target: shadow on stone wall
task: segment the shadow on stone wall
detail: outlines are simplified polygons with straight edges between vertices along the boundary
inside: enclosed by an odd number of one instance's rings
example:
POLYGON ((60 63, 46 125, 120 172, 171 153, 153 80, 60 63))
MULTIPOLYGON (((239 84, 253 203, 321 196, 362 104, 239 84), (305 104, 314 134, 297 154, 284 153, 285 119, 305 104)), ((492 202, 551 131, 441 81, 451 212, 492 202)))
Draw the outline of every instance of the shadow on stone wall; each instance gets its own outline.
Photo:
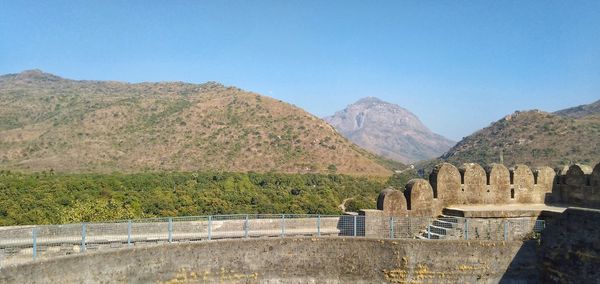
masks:
POLYGON ((337 224, 337 229, 339 229, 339 236, 358 236, 365 237, 365 216, 353 215, 343 215, 342 217, 341 215, 337 224))
POLYGON ((600 210, 596 209, 578 208, 569 208, 557 218, 553 220, 551 225, 544 231, 541 237, 541 245, 539 251, 540 283, 600 283, 600 210))
POLYGON ((540 275, 538 264, 536 261, 539 248, 538 241, 536 240, 528 240, 530 241, 525 241, 510 263, 506 271, 501 278, 500 283, 539 283, 540 275))

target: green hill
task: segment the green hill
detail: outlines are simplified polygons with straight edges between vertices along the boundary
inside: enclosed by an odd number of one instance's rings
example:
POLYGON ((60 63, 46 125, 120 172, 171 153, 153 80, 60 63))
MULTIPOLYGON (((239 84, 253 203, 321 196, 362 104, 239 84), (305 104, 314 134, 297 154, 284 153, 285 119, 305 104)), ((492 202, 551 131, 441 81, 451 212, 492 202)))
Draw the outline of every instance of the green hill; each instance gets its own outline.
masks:
POLYGON ((594 164, 600 160, 600 116, 594 115, 589 115, 578 118, 557 115, 533 110, 535 111, 516 112, 465 138, 439 159, 456 164, 468 162, 476 162, 481 164, 496 163, 500 162, 502 157, 504 164, 511 165, 518 163, 524 163, 534 167, 543 165, 554 166, 563 164, 576 163, 594 164))
POLYGON ((377 176, 392 175, 385 162, 348 141, 322 120, 294 106, 268 97, 215 83, 193 84, 178 82, 144 83, 128 83, 105 81, 78 81, 65 79, 36 70, 0 76, 0 169, 24 171, 50 171, 73 173, 92 172, 97 173, 155 171, 205 171, 210 170, 300 173, 338 173, 377 176))

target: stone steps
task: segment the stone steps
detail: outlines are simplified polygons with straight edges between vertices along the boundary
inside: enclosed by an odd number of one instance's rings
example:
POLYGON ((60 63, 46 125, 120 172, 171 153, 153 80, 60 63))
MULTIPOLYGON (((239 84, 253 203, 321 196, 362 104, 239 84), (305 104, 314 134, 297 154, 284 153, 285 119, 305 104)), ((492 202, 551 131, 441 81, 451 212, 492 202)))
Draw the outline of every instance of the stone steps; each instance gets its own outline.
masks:
POLYGON ((435 232, 429 232, 429 233, 425 231, 419 236, 418 237, 418 238, 423 239, 443 239, 447 236, 446 235, 434 233, 435 232))
POLYGON ((440 215, 429 224, 426 229, 419 232, 420 234, 416 237, 419 239, 438 239, 455 238, 459 236, 463 226, 459 218, 455 216, 440 215))
POLYGON ((457 223, 453 222, 446 221, 437 219, 435 219, 432 224, 435 226, 440 227, 451 229, 455 228, 459 225, 457 223))

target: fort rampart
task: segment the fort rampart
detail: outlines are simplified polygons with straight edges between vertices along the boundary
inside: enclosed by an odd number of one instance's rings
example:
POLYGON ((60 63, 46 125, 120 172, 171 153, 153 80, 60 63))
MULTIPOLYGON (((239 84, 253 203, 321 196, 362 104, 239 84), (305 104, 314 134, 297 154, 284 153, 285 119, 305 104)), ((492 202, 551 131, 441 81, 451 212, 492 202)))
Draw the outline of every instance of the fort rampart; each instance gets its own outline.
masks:
POLYGON ((591 208, 600 208, 600 163, 593 168, 589 166, 577 164, 555 170, 549 167, 539 167, 532 169, 525 165, 519 164, 510 169, 500 164, 493 164, 483 167, 474 163, 466 163, 458 168, 448 163, 443 163, 436 166, 431 173, 428 180, 422 179, 413 179, 406 184, 404 192, 390 188, 380 192, 377 203, 377 209, 381 212, 367 211, 371 214, 386 216, 433 217, 442 213, 443 208, 460 205, 545 204, 558 204, 591 208))
MULTIPOLYGON (((593 167, 577 164, 555 170, 548 167, 531 169, 523 164, 509 169, 502 165, 494 164, 484 167, 471 163, 457 167, 444 163, 435 167, 428 179, 413 179, 406 184, 404 192, 390 188, 382 191, 377 201, 377 210, 362 210, 363 215, 290 219, 283 215, 278 218, 263 219, 236 218, 189 220, 135 224, 125 223, 109 227, 128 234, 95 234, 95 227, 101 228, 104 224, 90 224, 86 235, 72 237, 78 243, 60 241, 59 251, 85 248, 82 253, 97 246, 120 244, 129 248, 106 250, 50 258, 4 267, 0 271, 0 283, 30 283, 63 282, 91 283, 99 281, 139 283, 156 282, 260 283, 265 282, 304 283, 308 282, 331 283, 482 282, 537 282, 592 283, 597 281, 600 258, 598 235, 600 209, 600 164, 593 167), (500 207, 521 208, 508 217, 474 211, 476 216, 438 216, 460 206, 473 208, 500 207), (532 230, 540 223, 537 208, 561 208, 548 219, 549 226, 532 230), (138 246, 138 243, 151 242, 155 238, 179 244, 138 246), (432 228, 444 229, 444 240, 431 240, 436 233, 432 228), (541 232, 541 240, 532 242, 526 234, 541 232), (141 226, 146 229, 143 236, 132 230, 141 226), (426 241, 417 240, 421 234, 427 234, 426 241), (237 238, 237 240, 215 240, 210 238, 237 238), (136 246, 128 246, 131 240, 136 246)), ((6 234, 20 241, 19 235, 12 235, 6 234)))
POLYGON ((4 269, 0 275, 0 283, 46 283, 50 282, 83 283, 95 283, 102 280, 108 283, 147 283, 151 282, 186 283, 378 283, 438 282, 469 283, 479 282, 494 283, 502 281, 529 281, 536 279, 535 250, 523 242, 466 241, 462 240, 451 241, 385 240, 357 238, 273 238, 265 239, 231 240, 159 246, 85 254, 36 262, 4 269))

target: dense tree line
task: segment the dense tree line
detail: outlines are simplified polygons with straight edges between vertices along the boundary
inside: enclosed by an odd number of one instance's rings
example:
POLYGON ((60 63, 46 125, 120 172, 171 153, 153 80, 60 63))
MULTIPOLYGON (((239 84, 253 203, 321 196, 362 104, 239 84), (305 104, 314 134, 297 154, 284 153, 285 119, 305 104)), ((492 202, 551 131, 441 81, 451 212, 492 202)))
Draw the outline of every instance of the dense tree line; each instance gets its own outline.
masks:
POLYGON ((343 175, 259 173, 225 173, 221 172, 108 174, 55 174, 51 172, 27 174, 5 172, 0 172, 0 225, 53 224, 137 218, 218 214, 255 213, 334 214, 340 214, 339 204, 346 198, 352 198, 346 205, 348 211, 355 211, 362 208, 374 208, 377 195, 391 181, 343 175))

